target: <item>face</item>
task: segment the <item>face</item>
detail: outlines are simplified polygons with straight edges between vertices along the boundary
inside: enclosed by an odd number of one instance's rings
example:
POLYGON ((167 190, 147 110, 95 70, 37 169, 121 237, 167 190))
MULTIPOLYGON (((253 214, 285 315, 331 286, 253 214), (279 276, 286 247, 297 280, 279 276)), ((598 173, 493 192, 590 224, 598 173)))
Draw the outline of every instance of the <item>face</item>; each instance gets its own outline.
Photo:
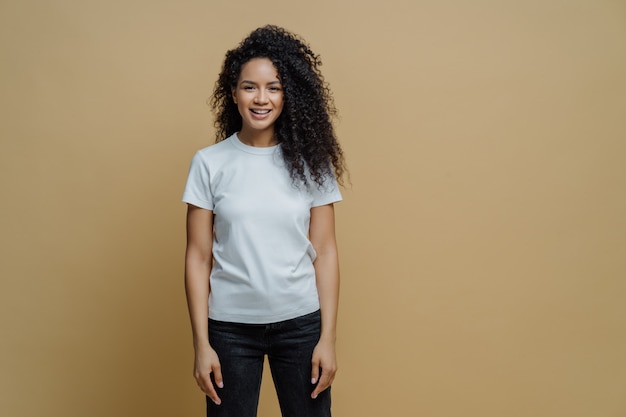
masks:
POLYGON ((232 91, 234 101, 237 105, 242 118, 242 134, 253 135, 263 132, 273 134, 274 124, 282 112, 283 106, 283 90, 282 85, 278 77, 278 73, 272 62, 267 58, 254 58, 243 65, 236 87, 232 91))

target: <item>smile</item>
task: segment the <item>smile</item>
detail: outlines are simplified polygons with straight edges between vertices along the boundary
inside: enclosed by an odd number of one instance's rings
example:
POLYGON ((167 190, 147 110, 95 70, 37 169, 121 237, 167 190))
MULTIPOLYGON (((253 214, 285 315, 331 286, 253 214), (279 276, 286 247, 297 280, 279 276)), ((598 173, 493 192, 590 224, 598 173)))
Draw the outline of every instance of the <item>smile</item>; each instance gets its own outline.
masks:
POLYGON ((268 109, 262 109, 264 110, 258 109, 251 109, 250 111, 253 113, 261 115, 269 114, 268 113, 272 111, 268 109))

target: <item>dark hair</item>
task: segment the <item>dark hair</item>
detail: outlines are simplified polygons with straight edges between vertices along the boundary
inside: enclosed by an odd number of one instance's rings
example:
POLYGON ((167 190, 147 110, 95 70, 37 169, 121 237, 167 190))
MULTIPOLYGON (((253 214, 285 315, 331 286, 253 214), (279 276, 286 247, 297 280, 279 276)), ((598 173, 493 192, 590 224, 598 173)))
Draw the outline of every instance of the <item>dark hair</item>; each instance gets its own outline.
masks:
POLYGON ((242 119, 232 96, 232 88, 236 87, 242 67, 245 63, 254 58, 268 58, 276 68, 283 88, 284 104, 282 112, 275 124, 275 137, 281 148, 283 157, 292 179, 307 184, 307 170, 318 187, 322 187, 326 179, 334 173, 339 183, 343 185, 343 176, 346 171, 343 153, 335 135, 331 119, 337 115, 330 90, 320 71, 321 61, 318 55, 314 54, 304 40, 280 27, 269 25, 255 30, 234 49, 228 51, 210 101, 211 106, 216 115, 216 142, 223 140, 242 129, 242 119))

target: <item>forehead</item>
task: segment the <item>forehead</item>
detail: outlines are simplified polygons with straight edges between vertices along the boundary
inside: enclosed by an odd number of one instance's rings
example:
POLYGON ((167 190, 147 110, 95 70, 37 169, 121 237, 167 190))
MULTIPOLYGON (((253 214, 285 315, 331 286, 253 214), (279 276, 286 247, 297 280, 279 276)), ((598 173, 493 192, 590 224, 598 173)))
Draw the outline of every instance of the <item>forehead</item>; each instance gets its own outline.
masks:
POLYGON ((274 81, 279 80, 277 69, 269 58, 253 58, 245 63, 242 67, 240 72, 239 81, 249 80, 250 81, 274 81))

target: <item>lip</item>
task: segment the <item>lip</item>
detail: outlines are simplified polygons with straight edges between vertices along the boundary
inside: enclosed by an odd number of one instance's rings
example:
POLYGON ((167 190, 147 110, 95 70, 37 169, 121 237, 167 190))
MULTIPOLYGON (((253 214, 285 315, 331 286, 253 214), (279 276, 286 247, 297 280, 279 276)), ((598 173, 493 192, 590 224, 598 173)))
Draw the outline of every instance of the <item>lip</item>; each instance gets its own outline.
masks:
POLYGON ((271 114, 272 110, 270 109, 250 109, 250 113, 252 117, 258 120, 262 120, 266 118, 271 114), (258 112, 262 112, 263 113, 258 113, 258 112))

